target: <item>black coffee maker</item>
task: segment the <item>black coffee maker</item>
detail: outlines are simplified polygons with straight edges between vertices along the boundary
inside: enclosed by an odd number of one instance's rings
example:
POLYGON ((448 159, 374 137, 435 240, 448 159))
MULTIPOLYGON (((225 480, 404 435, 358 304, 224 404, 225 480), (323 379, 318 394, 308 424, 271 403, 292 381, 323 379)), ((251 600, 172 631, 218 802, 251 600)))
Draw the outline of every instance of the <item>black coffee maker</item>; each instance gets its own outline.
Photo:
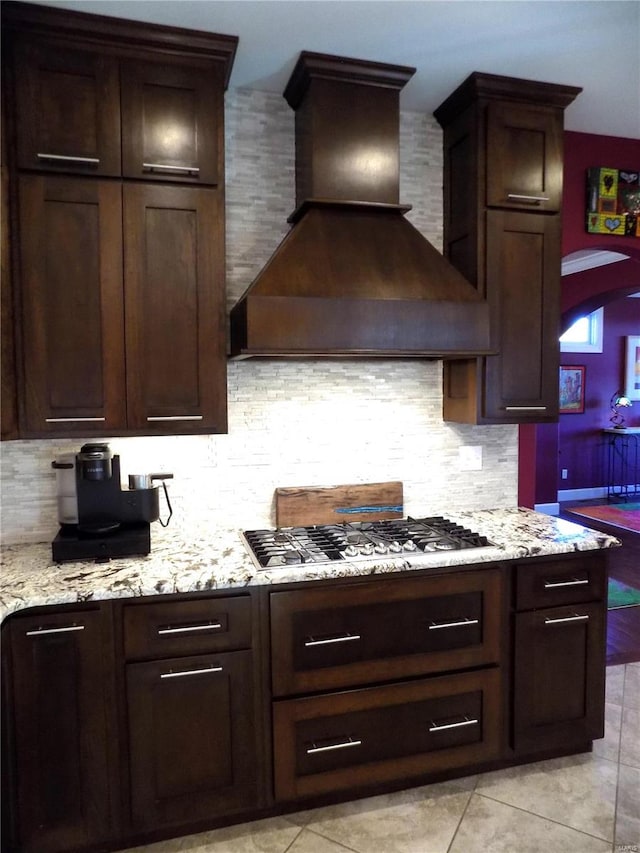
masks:
POLYGON ((150 523, 159 520, 162 526, 167 526, 173 514, 165 481, 174 477, 168 473, 129 475, 129 489, 122 489, 119 455, 113 455, 107 443, 88 443, 74 456, 67 454, 51 464, 58 474, 58 498, 60 530, 52 543, 52 554, 55 562, 83 559, 105 561, 113 557, 144 555, 150 553, 150 523), (165 521, 160 519, 159 498, 159 486, 153 483, 161 480, 169 514, 165 521))

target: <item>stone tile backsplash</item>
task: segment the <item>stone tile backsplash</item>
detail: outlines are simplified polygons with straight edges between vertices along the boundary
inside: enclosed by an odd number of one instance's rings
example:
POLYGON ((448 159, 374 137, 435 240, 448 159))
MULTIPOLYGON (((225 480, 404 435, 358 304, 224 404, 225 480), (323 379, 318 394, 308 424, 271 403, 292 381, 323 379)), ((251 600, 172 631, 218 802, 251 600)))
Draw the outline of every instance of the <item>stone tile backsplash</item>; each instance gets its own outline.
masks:
MULTIPOLYGON (((175 512, 172 523, 246 528, 273 524, 273 497, 275 487, 403 480, 406 512, 412 513, 443 513, 449 510, 515 506, 517 502, 517 426, 459 426, 442 422, 442 363, 436 360, 342 359, 230 361, 228 373, 229 435, 110 439, 113 451, 120 454, 123 474, 166 470, 175 473, 169 487, 175 512), (462 445, 481 445, 483 456, 482 471, 460 471, 458 448, 462 445)), ((281 96, 246 89, 227 94, 227 294, 230 307, 245 290, 287 232, 286 219, 295 206, 293 114, 281 96)), ((57 530, 55 475, 50 463, 59 453, 77 451, 83 439, 3 442, 1 449, 1 538, 4 543, 49 540, 57 530)), ((414 205, 407 218, 440 250, 442 242, 442 157, 440 128, 428 114, 401 113, 401 202, 414 205)), ((162 536, 162 528, 155 524, 152 537, 162 536)))

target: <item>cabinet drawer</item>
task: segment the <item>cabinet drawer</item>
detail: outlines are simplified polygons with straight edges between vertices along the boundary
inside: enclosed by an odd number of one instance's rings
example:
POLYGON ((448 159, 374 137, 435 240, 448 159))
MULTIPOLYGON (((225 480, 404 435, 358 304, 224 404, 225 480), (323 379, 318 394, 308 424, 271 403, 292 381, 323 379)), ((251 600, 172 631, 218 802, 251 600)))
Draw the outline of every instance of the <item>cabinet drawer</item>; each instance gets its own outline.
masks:
POLYGON ((396 580, 388 578, 372 583, 322 587, 310 590, 271 593, 272 688, 275 696, 363 684, 432 672, 489 664, 498 661, 501 615, 501 575, 498 569, 462 572, 440 577, 396 580))
POLYGON ((191 601, 125 606, 124 611, 124 634, 125 654, 128 659, 151 659, 249 648, 251 644, 251 598, 247 595, 232 597, 201 599, 191 601))
POLYGON ((516 569, 516 609, 524 610, 604 599, 606 594, 607 580, 606 555, 596 554, 547 561, 530 565, 519 565, 516 569))
POLYGON ((496 757, 499 751, 499 735, 501 724, 499 670, 489 670, 307 698, 274 702, 275 793, 277 799, 284 800, 429 773, 496 757))

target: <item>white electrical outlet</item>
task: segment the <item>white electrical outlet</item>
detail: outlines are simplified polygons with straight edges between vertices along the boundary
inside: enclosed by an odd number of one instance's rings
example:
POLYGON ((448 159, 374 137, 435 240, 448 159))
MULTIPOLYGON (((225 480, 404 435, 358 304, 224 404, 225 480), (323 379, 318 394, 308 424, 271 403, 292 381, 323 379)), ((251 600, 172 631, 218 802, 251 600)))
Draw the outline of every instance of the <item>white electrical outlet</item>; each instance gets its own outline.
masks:
POLYGON ((561 477, 564 481, 565 480, 568 478, 568 469, 564 468, 561 471, 561 477))
POLYGON ((467 446, 459 446, 459 469, 465 471, 470 471, 481 470, 483 466, 482 461, 482 446, 467 446))

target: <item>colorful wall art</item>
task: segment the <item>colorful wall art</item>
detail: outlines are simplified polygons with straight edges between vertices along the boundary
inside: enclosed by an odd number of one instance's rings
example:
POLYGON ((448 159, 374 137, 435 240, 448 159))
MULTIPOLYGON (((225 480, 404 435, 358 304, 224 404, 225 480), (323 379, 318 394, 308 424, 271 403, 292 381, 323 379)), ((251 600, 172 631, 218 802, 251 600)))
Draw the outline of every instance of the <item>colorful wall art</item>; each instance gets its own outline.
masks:
POLYGON ((588 233, 619 235, 629 237, 640 237, 640 169, 633 170, 602 167, 596 167, 587 169, 587 209, 586 228, 588 233))

